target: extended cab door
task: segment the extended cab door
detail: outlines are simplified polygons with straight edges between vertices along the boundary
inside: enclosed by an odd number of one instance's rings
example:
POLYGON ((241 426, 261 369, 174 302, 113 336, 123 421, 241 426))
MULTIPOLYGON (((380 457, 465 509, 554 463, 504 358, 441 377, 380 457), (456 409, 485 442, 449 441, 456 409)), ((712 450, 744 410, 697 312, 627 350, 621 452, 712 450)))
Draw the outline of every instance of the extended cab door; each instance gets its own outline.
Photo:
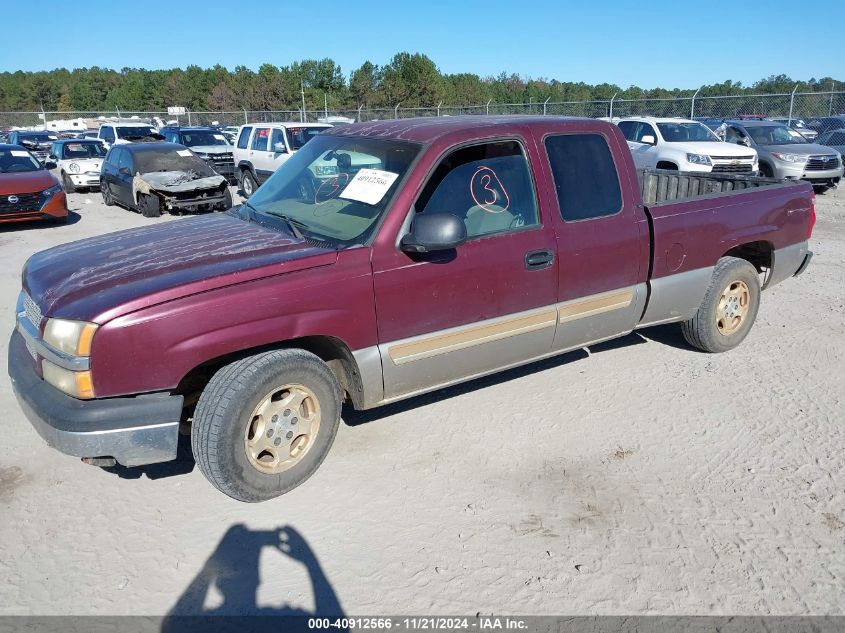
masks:
POLYGON ((469 241, 450 251, 413 255, 401 251, 397 244, 402 235, 393 235, 388 243, 375 244, 373 252, 374 285, 385 398, 421 391, 519 363, 550 352, 556 321, 557 272, 554 231, 548 224, 535 189, 535 174, 528 161, 538 159, 536 146, 520 137, 475 143, 447 151, 431 171, 416 200, 412 214, 452 213, 465 222, 469 241))
POLYGON ((558 310, 559 320, 553 345, 556 350, 571 349, 633 331, 645 307, 650 252, 648 223, 642 207, 635 173, 623 141, 601 124, 583 123, 583 131, 562 133, 551 130, 537 139, 546 150, 548 159, 544 166, 549 169, 558 208, 555 219, 559 271, 558 310))

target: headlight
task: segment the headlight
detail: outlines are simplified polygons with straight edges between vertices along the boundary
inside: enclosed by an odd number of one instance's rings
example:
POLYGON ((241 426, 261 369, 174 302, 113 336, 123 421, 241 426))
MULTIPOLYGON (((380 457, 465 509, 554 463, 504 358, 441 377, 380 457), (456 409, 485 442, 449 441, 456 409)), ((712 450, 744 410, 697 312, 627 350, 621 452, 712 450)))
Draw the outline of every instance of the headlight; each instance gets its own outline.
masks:
POLYGON ((687 153, 687 161, 692 164, 707 165, 711 165, 712 163, 710 157, 706 155, 687 153))
POLYGON ((80 169, 79 165, 76 163, 71 163, 68 168, 70 172, 75 173, 79 173, 80 169))
POLYGON ((206 161, 210 160, 211 156, 208 154, 203 154, 201 153, 197 155, 203 160, 206 161))
POLYGON ((60 352, 76 356, 89 356, 91 352, 91 347, 94 334, 98 327, 95 323, 49 318, 46 323, 43 336, 44 342, 60 352))
POLYGON ((81 399, 90 399, 95 397, 93 387, 93 383, 90 371, 73 371, 59 367, 47 360, 42 360, 42 373, 45 381, 49 384, 63 392, 73 397, 81 399))
POLYGON ((799 164, 805 164, 808 160, 808 155, 801 155, 782 153, 772 152, 772 155, 777 159, 785 162, 789 162, 799 164))
POLYGON ((47 189, 42 192, 42 195, 46 197, 50 197, 56 193, 62 191, 62 187, 60 183, 54 186, 47 189))

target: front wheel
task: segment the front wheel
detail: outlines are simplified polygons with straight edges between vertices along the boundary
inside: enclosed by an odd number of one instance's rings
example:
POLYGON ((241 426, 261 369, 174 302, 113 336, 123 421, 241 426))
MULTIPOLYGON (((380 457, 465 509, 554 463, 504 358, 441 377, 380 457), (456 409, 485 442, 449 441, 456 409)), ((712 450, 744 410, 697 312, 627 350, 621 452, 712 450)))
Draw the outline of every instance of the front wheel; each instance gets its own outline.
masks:
POLYGON ((292 349, 266 352, 231 363, 218 371, 205 388, 197 404, 191 431, 192 449, 199 469, 218 490, 239 501, 256 502, 267 500, 288 492, 308 479, 324 460, 334 440, 339 425, 341 406, 341 389, 333 373, 323 361, 309 352, 292 349))
POLYGON ((714 270, 712 280, 703 300, 694 317, 682 324, 682 333, 689 344, 705 352, 716 353, 728 351, 740 344, 748 334, 756 318, 760 303, 761 292, 759 277, 756 269, 746 260, 733 257, 723 257, 718 262, 714 270))
POLYGON ((138 207, 144 217, 151 218, 159 217, 161 214, 161 200, 155 195, 138 194, 138 207))
POLYGON ((75 186, 72 181, 64 171, 61 174, 62 185, 66 193, 74 193, 76 190, 75 186))
POLYGON ((244 197, 248 198, 254 193, 258 186, 250 170, 243 171, 241 182, 242 182, 242 189, 244 197))
POLYGON ((102 181, 101 182, 100 187, 101 193, 105 206, 113 206, 115 203, 111 192, 108 184, 102 181))

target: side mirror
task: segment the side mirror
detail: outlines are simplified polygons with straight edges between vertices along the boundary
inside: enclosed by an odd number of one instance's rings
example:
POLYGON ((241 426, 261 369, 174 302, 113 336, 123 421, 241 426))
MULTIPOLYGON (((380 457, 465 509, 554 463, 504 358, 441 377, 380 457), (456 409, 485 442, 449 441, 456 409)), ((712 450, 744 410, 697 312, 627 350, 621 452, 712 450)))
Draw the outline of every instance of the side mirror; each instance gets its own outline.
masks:
POLYGON ((57 156, 56 155, 51 153, 52 154, 49 154, 48 158, 52 160, 57 160, 57 156))
POLYGON ((120 174, 127 176, 131 176, 131 171, 126 167, 122 167, 118 170, 120 174))
POLYGON ((52 170, 57 168, 57 163, 52 161, 48 161, 44 163, 44 168, 47 170, 52 170))
POLYGON ((456 248, 465 242, 467 238, 465 223, 454 215, 447 213, 435 213, 427 214, 423 213, 416 216, 413 221, 410 233, 404 236, 400 245, 404 252, 421 253, 449 250, 456 248))
POLYGON ((286 153, 287 150, 285 144, 282 142, 278 142, 273 145, 274 152, 279 153, 286 153))
POLYGON ((652 146, 656 145, 656 138, 652 135, 645 135, 641 137, 641 142, 648 145, 652 145, 652 146))

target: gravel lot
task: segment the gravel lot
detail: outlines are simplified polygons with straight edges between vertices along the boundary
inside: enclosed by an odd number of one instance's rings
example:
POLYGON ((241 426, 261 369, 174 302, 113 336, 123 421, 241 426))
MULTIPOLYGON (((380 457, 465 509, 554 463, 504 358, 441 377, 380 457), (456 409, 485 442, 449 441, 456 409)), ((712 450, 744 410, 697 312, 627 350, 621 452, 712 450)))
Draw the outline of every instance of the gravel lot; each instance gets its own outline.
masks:
MULTIPOLYGON (((675 326, 647 330, 610 343, 362 415, 347 411, 330 457, 309 482, 279 500, 257 505, 239 504, 214 491, 186 456, 177 463, 108 473, 46 448, 19 410, 6 377, 0 378, 0 579, 0 614, 303 613, 341 608, 348 614, 844 614, 845 600, 845 189, 818 198, 813 262, 806 274, 765 293, 757 324, 741 348, 724 355, 706 355, 686 348, 675 326)), ((71 225, 0 227, 0 331, 11 332, 22 264, 33 252, 67 241, 158 221, 103 204, 98 193, 70 195, 71 225)))

